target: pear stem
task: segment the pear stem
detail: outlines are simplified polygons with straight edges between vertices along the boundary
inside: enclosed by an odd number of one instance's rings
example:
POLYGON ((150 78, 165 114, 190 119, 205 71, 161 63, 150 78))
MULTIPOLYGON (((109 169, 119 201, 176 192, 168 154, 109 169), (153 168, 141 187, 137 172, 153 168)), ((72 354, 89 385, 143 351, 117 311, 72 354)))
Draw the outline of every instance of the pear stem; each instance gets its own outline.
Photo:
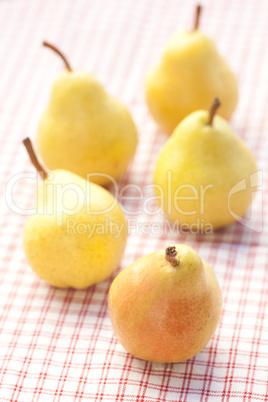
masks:
POLYGON ((208 125, 212 126, 214 117, 216 113, 216 112, 220 106, 221 104, 219 99, 217 98, 215 98, 210 108, 209 113, 209 117, 207 125, 208 125))
POLYGON ((34 166, 40 175, 43 180, 47 178, 48 174, 48 173, 45 169, 40 163, 37 158, 34 150, 32 144, 31 140, 28 137, 23 140, 24 147, 25 146, 31 161, 34 166))
POLYGON ((178 266, 180 263, 180 261, 177 257, 176 259, 177 254, 176 247, 174 246, 170 246, 165 249, 165 259, 174 267, 178 266))
POLYGON ((60 56, 64 62, 67 69, 67 70, 71 72, 72 70, 70 65, 66 58, 63 54, 58 48, 51 44, 45 41, 43 42, 43 46, 50 48, 52 50, 60 56))
POLYGON ((199 3, 196 7, 195 19, 194 23, 194 27, 193 31, 199 30, 198 29, 199 27, 200 17, 202 9, 201 5, 199 3))

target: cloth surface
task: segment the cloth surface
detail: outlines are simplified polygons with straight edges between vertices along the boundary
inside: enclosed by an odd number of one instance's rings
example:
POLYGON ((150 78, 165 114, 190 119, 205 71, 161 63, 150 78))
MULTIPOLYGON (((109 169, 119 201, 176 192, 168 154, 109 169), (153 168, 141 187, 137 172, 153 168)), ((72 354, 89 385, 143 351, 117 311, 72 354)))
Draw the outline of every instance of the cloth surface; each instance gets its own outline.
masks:
POLYGON ((232 127, 251 149, 257 160, 260 178, 253 205, 243 224, 237 223, 208 236, 183 233, 166 227, 163 216, 150 214, 145 208, 134 187, 124 187, 129 184, 138 186, 146 199, 152 196, 150 186, 156 159, 167 138, 158 128, 150 116, 144 100, 144 77, 148 68, 158 60, 168 37, 177 29, 191 28, 193 24, 195 2, 178 0, 102 0, 98 1, 76 0, 0 0, 0 136, 1 228, 0 305, 1 309, 0 344, 0 400, 25 402, 70 401, 90 400, 97 401, 155 402, 160 401, 268 401, 268 231, 267 227, 268 75, 268 56, 266 43, 268 35, 268 3, 264 0, 204 1, 200 28, 216 41, 218 49, 238 76, 240 91, 239 103, 231 121, 232 127), (36 276, 26 262, 22 247, 22 233, 29 209, 34 206, 35 181, 25 177, 25 172, 29 174, 34 170, 20 141, 27 136, 35 137, 40 117, 48 102, 54 77, 63 69, 63 62, 42 45, 43 39, 57 44, 66 56, 75 70, 84 70, 93 73, 110 93, 118 97, 130 110, 139 132, 139 144, 134 158, 119 186, 119 199, 124 207, 129 221, 129 236, 126 251, 117 270, 106 280, 86 290, 64 290, 51 287, 36 276), (221 286, 223 297, 223 312, 220 324, 211 342, 191 360, 179 364, 159 364, 142 361, 127 353, 114 337, 107 307, 107 298, 110 285, 118 272, 138 258, 174 243, 185 243, 192 247, 212 266, 221 286))

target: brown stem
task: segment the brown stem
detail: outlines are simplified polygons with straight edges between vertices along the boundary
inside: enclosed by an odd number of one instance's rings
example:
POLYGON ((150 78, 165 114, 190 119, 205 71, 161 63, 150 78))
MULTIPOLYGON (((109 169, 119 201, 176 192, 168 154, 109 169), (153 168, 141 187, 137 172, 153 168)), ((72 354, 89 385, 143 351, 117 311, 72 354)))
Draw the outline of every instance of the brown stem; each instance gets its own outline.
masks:
POLYGON ((200 15, 202 10, 202 8, 200 4, 199 3, 196 7, 195 19, 194 24, 194 29, 193 29, 194 31, 198 30, 199 26, 200 19, 200 15))
POLYGON ((31 161, 34 166, 40 175, 43 180, 47 178, 48 174, 48 173, 45 169, 40 163, 37 158, 34 150, 32 144, 31 140, 28 137, 23 140, 24 147, 25 146, 31 161))
POLYGON ((177 254, 176 247, 174 246, 170 246, 165 249, 165 259, 174 267, 178 266, 180 262, 180 261, 177 257, 176 259, 177 254))
POLYGON ((216 112, 220 106, 221 104, 219 99, 217 98, 215 98, 210 108, 209 113, 209 117, 207 125, 211 125, 212 127, 214 117, 216 113, 216 112))
POLYGON ((63 54, 58 48, 51 44, 45 41, 43 42, 43 46, 47 47, 51 49, 61 57, 64 62, 66 67, 68 71, 72 71, 71 67, 65 56, 63 54))

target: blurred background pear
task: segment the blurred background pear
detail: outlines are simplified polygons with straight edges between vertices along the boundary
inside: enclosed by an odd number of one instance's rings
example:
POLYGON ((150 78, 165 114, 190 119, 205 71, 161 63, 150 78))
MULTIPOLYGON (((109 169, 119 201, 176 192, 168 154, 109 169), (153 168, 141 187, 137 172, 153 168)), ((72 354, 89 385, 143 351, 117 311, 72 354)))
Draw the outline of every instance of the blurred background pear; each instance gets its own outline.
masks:
POLYGON ((236 79, 234 75, 223 58, 219 54, 212 40, 207 37, 198 29, 201 7, 197 5, 195 22, 193 30, 177 32, 168 40, 162 58, 158 64, 150 69, 146 78, 146 98, 149 109, 155 120, 164 132, 171 134, 179 122, 188 115, 196 110, 203 109, 208 109, 213 98, 218 97, 222 102, 222 107, 219 113, 221 116, 228 120, 234 111, 238 100, 238 87, 236 79))
POLYGON ((74 72, 63 54, 54 46, 44 42, 45 46, 50 48, 62 57, 67 69, 56 77, 53 87, 49 104, 40 121, 36 140, 38 151, 46 166, 50 169, 64 169, 74 173, 86 179, 88 174, 95 173, 90 176, 90 180, 104 186, 110 184, 109 176, 117 180, 124 174, 135 152, 137 141, 137 132, 131 116, 123 104, 108 94, 94 76, 85 72, 74 72))

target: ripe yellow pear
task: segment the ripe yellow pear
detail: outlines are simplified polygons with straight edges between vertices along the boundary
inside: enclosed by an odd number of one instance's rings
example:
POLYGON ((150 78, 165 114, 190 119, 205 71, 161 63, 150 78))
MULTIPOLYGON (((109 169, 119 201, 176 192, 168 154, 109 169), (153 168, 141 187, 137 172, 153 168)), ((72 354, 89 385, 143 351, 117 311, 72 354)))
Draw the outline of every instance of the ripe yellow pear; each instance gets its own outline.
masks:
POLYGON ((213 41, 198 30, 199 17, 201 8, 198 5, 196 17, 195 26, 192 31, 184 31, 176 33, 169 39, 166 45, 162 59, 158 65, 149 70, 146 80, 146 97, 149 110, 156 121, 164 132, 171 134, 179 122, 189 114, 200 109, 208 109, 212 99, 216 97, 220 98, 223 105, 220 112, 221 116, 228 120, 235 109, 238 99, 238 89, 237 82, 235 77, 224 60, 218 53, 213 41))
POLYGON ((47 172, 39 163, 34 153, 30 140, 27 138, 24 142, 33 163, 43 179, 37 190, 37 201, 36 212, 27 219, 23 235, 23 246, 29 264, 38 276, 52 285, 63 288, 71 287, 81 289, 101 281, 108 277, 117 266, 125 249, 127 234, 127 223, 118 203, 110 193, 98 185, 90 182, 66 170, 58 170, 47 172))
POLYGON ((181 244, 177 244, 144 257, 135 262, 121 272, 112 283, 109 293, 108 303, 110 316, 116 337, 127 351, 137 357, 145 360, 157 362, 181 362, 194 356, 207 344, 213 335, 220 320, 222 305, 221 291, 215 275, 210 266, 190 247, 181 244))
POLYGON ((53 87, 50 101, 47 109, 41 119, 36 139, 38 151, 43 161, 49 169, 64 169, 72 172, 86 179, 88 174, 94 174, 89 180, 101 185, 106 185, 110 183, 109 175, 116 181, 124 174, 135 151, 137 143, 137 134, 135 126, 127 109, 115 98, 108 94, 94 76, 84 72, 76 72, 72 71, 69 64, 60 51, 45 41, 44 45, 52 49, 60 55, 65 62, 67 69, 56 78, 53 87))
POLYGON ((157 200, 169 220, 190 229, 194 225, 194 231, 210 231, 227 225, 243 217, 252 201, 252 186, 256 185, 257 168, 253 155, 242 140, 237 137, 229 125, 222 117, 215 115, 220 104, 219 100, 215 99, 209 112, 202 110, 192 113, 179 124, 163 148, 158 159, 155 170, 154 178, 157 200))

